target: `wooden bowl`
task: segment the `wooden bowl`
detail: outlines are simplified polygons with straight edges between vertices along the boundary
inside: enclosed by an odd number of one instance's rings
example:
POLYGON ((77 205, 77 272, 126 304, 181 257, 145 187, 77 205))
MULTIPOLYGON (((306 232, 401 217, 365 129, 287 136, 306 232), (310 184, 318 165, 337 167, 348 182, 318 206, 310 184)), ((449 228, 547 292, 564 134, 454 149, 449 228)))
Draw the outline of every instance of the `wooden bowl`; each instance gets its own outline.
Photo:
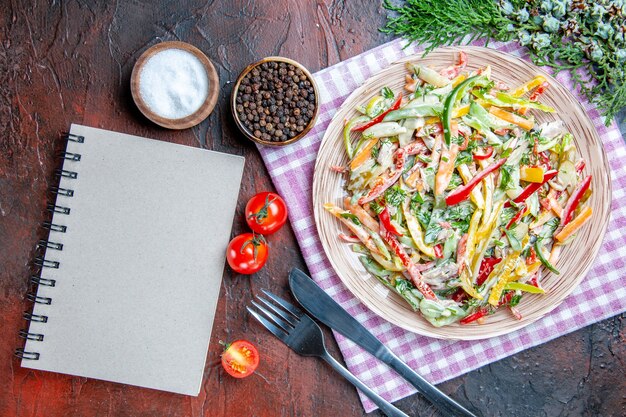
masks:
POLYGON ((301 64, 291 59, 278 56, 269 56, 249 65, 240 73, 233 87, 231 95, 231 111, 236 124, 240 131, 250 140, 263 145, 272 146, 284 146, 296 142, 305 136, 315 124, 319 110, 319 92, 315 81, 311 73, 301 64), (299 69, 304 73, 311 83, 313 87, 315 100, 315 107, 312 118, 302 131, 292 138, 281 142, 274 142, 256 138, 253 134, 240 120, 236 110, 236 101, 239 87, 244 77, 256 67, 266 62, 282 62, 290 64, 299 69))
POLYGON ((219 78, 214 66, 204 53, 194 46, 184 42, 174 41, 169 41, 156 44, 148 49, 142 54, 134 65, 131 77, 131 92, 135 103, 144 116, 153 122, 163 127, 170 129, 184 129, 192 127, 203 121, 213 110, 217 101, 219 93, 219 78), (141 72, 145 64, 151 57, 160 52, 169 49, 177 49, 186 51, 194 55, 203 65, 208 78, 208 93, 206 98, 202 105, 193 113, 185 117, 177 119, 166 118, 152 111, 143 99, 140 93, 141 72))

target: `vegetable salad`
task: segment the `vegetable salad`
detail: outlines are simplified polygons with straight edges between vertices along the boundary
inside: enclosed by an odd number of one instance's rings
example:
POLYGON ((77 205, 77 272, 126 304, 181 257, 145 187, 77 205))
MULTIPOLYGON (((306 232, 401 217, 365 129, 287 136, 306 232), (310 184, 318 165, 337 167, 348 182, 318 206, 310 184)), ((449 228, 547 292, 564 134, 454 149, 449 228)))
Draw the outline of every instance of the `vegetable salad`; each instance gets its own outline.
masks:
POLYGON ((466 71, 467 56, 461 52, 457 63, 440 71, 408 62, 404 92, 395 92, 387 87, 357 110, 359 115, 345 123, 343 138, 349 162, 346 166, 330 168, 346 177, 343 208, 331 203, 323 205, 327 211, 338 218, 349 232, 338 234, 359 257, 365 269, 400 296, 434 326, 484 322, 484 317, 506 307, 518 320, 522 317, 515 307, 525 294, 544 294, 541 284, 543 266, 558 275, 555 264, 563 247, 592 215, 592 209, 585 203, 590 195, 591 175, 583 176, 585 161, 578 158, 573 136, 561 121, 535 125, 533 112, 555 112, 539 100, 548 85, 544 77, 538 76, 519 86, 511 87, 491 78, 490 66, 474 71, 466 71))

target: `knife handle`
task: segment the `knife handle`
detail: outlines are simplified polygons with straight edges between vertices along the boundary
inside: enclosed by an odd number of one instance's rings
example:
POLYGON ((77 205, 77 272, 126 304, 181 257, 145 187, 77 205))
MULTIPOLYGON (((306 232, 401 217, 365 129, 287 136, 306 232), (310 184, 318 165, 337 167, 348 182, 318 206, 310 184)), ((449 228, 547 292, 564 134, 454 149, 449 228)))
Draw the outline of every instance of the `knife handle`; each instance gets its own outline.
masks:
POLYGON ((349 381, 371 399, 380 409, 383 412, 389 417, 407 417, 409 416, 381 397, 372 390, 338 362, 329 354, 327 352, 321 356, 326 362, 345 378, 349 381))
POLYGON ((441 391, 418 374, 390 351, 388 351, 389 356, 384 361, 389 365, 401 376, 409 382, 426 398, 441 411, 444 416, 454 416, 477 417, 454 400, 441 391))

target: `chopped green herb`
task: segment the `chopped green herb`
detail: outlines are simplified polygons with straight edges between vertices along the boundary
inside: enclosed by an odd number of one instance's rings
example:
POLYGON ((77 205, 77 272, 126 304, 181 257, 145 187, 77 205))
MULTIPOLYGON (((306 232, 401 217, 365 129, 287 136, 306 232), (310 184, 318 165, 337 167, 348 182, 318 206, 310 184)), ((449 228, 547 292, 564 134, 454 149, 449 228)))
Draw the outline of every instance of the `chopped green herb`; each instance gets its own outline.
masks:
POLYGON ((451 177, 450 181, 446 190, 452 190, 458 187, 463 184, 463 182, 461 178, 457 173, 453 173, 451 177))
POLYGON ((457 167, 463 164, 468 164, 473 162, 473 155, 471 151, 464 150, 466 151, 460 151, 455 162, 455 167, 457 167))
POLYGON ((439 235, 442 230, 441 222, 445 221, 445 211, 442 209, 434 208, 430 217, 430 222, 429 222, 425 232, 425 238, 424 240, 426 244, 431 244, 437 241, 439 235))
POLYGON ((515 207, 508 207, 503 209, 500 215, 499 222, 499 224, 504 225, 508 224, 508 223, 518 211, 515 207))
POLYGON ((385 192, 385 199, 388 204, 397 207, 403 202, 406 197, 406 192, 398 186, 394 186, 390 188, 385 192))
POLYGON ((425 229, 429 226, 432 210, 432 206, 433 206, 431 202, 425 202, 418 207, 415 214, 423 229, 425 229))
POLYGON ((445 213, 445 218, 447 221, 456 220, 467 220, 469 221, 475 209, 474 205, 469 200, 460 203, 453 206, 449 206, 445 213))
POLYGON ((452 227, 457 228, 461 234, 467 233, 469 229, 469 221, 453 221, 449 223, 451 223, 452 227))
POLYGON ((384 210, 384 206, 383 206, 376 200, 369 202, 369 207, 372 211, 378 215, 379 214, 384 210))
POLYGON ((386 87, 384 87, 383 89, 382 87, 381 94, 382 96, 387 99, 392 99, 395 97, 393 92, 390 88, 386 87))
POLYGON ((520 294, 515 294, 511 299, 509 306, 514 307, 518 305, 522 298, 522 295, 520 294))
POLYGON ((501 167, 500 174, 500 189, 506 190, 514 187, 515 185, 513 179, 514 171, 519 168, 514 166, 505 164, 501 167))
POLYGON ((538 236, 538 239, 550 239, 553 237, 554 233, 558 226, 559 226, 560 222, 559 218, 553 218, 545 223, 538 236))
POLYGON ((418 209, 420 205, 424 203, 424 202, 423 198, 419 192, 415 192, 412 196, 410 202, 410 209, 413 213, 414 212, 418 209))
POLYGON ((371 149, 371 157, 375 159, 379 157, 378 156, 380 152, 380 146, 376 146, 371 149))

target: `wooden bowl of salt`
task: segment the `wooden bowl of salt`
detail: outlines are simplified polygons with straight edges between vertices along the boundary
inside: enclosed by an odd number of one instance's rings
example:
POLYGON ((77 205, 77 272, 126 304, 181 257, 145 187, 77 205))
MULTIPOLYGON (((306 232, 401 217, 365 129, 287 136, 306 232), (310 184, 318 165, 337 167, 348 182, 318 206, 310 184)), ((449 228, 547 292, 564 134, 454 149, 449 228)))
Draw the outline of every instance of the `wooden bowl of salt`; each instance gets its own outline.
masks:
POLYGON ((161 126, 170 129, 185 129, 196 125, 205 119, 213 110, 217 101, 219 93, 219 79, 214 66, 204 53, 194 46, 184 42, 173 41, 156 44, 145 51, 138 59, 133 69, 131 77, 131 93, 138 108, 148 119, 161 126))

